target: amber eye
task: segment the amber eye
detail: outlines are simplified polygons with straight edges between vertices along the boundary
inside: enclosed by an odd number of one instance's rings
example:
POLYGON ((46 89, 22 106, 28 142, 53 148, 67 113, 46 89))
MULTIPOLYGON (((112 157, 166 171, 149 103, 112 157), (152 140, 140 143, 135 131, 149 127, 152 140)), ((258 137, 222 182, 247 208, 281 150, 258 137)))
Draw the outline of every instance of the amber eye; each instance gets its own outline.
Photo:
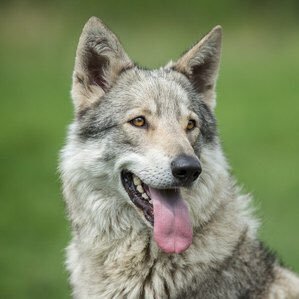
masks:
POLYGON ((140 127, 141 128, 146 126, 146 121, 144 117, 142 116, 138 116, 140 117, 137 117, 131 120, 130 123, 136 127, 140 127))
POLYGON ((195 128, 196 124, 195 120, 191 120, 193 119, 189 120, 187 126, 187 130, 191 130, 195 128))

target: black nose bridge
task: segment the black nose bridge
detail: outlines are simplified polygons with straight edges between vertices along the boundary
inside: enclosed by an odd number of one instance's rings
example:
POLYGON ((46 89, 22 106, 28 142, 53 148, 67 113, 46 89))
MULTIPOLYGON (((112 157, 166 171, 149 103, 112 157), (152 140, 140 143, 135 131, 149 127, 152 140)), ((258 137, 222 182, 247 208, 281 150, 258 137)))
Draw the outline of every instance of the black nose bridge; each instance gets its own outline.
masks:
POLYGON ((186 184, 187 185, 191 183, 197 179, 201 172, 201 166, 198 159, 196 157, 189 155, 182 154, 182 155, 177 156, 171 163, 171 168, 173 176, 182 184, 186 184))

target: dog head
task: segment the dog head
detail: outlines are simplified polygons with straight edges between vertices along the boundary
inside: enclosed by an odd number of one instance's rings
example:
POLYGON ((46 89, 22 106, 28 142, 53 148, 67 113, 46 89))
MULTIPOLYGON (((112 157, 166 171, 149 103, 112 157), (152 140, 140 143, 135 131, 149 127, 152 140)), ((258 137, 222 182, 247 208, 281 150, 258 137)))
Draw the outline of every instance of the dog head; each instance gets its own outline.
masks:
MULTIPOLYGON (((189 209, 182 194, 183 190, 191 190, 200 177, 208 173, 204 161, 211 148, 218 146, 215 120, 213 112, 215 107, 215 87, 219 66, 221 43, 221 27, 217 26, 187 52, 176 62, 172 62, 158 70, 143 70, 133 63, 124 50, 116 36, 98 19, 93 17, 85 25, 78 45, 73 76, 72 96, 75 109, 76 118, 71 130, 69 143, 77 159, 68 163, 76 173, 85 173, 80 180, 85 180, 91 189, 112 190, 119 193, 119 201, 126 201, 134 208, 146 224, 154 227, 154 237, 160 248, 167 252, 181 252, 187 249, 192 242, 192 222, 189 215, 189 209)), ((208 158, 213 160, 213 154, 208 158)))

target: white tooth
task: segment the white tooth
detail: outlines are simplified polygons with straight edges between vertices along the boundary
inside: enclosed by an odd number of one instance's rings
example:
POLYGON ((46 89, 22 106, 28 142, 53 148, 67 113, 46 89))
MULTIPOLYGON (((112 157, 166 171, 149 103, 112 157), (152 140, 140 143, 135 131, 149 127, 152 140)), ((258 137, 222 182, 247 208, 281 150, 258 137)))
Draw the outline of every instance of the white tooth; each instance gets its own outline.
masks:
POLYGON ((138 190, 141 194, 144 193, 143 187, 140 185, 137 186, 137 192, 138 190))
POLYGON ((139 178, 135 176, 133 177, 133 181, 136 186, 141 184, 141 182, 139 178))
POLYGON ((148 199, 149 198, 147 194, 145 193, 143 193, 142 196, 144 199, 148 199))
POLYGON ((152 204, 152 200, 150 198, 149 203, 152 204))

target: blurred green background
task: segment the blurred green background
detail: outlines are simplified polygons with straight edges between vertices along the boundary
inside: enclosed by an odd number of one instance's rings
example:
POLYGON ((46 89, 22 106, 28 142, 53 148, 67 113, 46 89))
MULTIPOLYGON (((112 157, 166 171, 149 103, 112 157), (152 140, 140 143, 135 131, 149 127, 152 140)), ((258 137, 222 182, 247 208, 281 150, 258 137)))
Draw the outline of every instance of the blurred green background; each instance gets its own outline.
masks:
POLYGON ((291 268, 299 272, 299 189, 297 169, 299 165, 299 119, 299 1, 239 1, 235 0, 217 1, 206 0, 178 1, 78 1, 1 1, 0 8, 0 192, 0 298, 70 298, 70 293, 64 268, 64 248, 71 237, 65 217, 57 167, 58 153, 63 144, 67 125, 73 117, 69 92, 75 51, 80 32, 86 20, 93 15, 100 16, 121 39, 127 51, 134 60, 143 65, 155 67, 177 57, 217 23, 224 27, 224 40, 221 72, 219 77, 217 114, 224 148, 233 168, 233 172, 246 191, 252 192, 255 198, 254 203, 262 223, 261 238, 267 242, 291 268))

